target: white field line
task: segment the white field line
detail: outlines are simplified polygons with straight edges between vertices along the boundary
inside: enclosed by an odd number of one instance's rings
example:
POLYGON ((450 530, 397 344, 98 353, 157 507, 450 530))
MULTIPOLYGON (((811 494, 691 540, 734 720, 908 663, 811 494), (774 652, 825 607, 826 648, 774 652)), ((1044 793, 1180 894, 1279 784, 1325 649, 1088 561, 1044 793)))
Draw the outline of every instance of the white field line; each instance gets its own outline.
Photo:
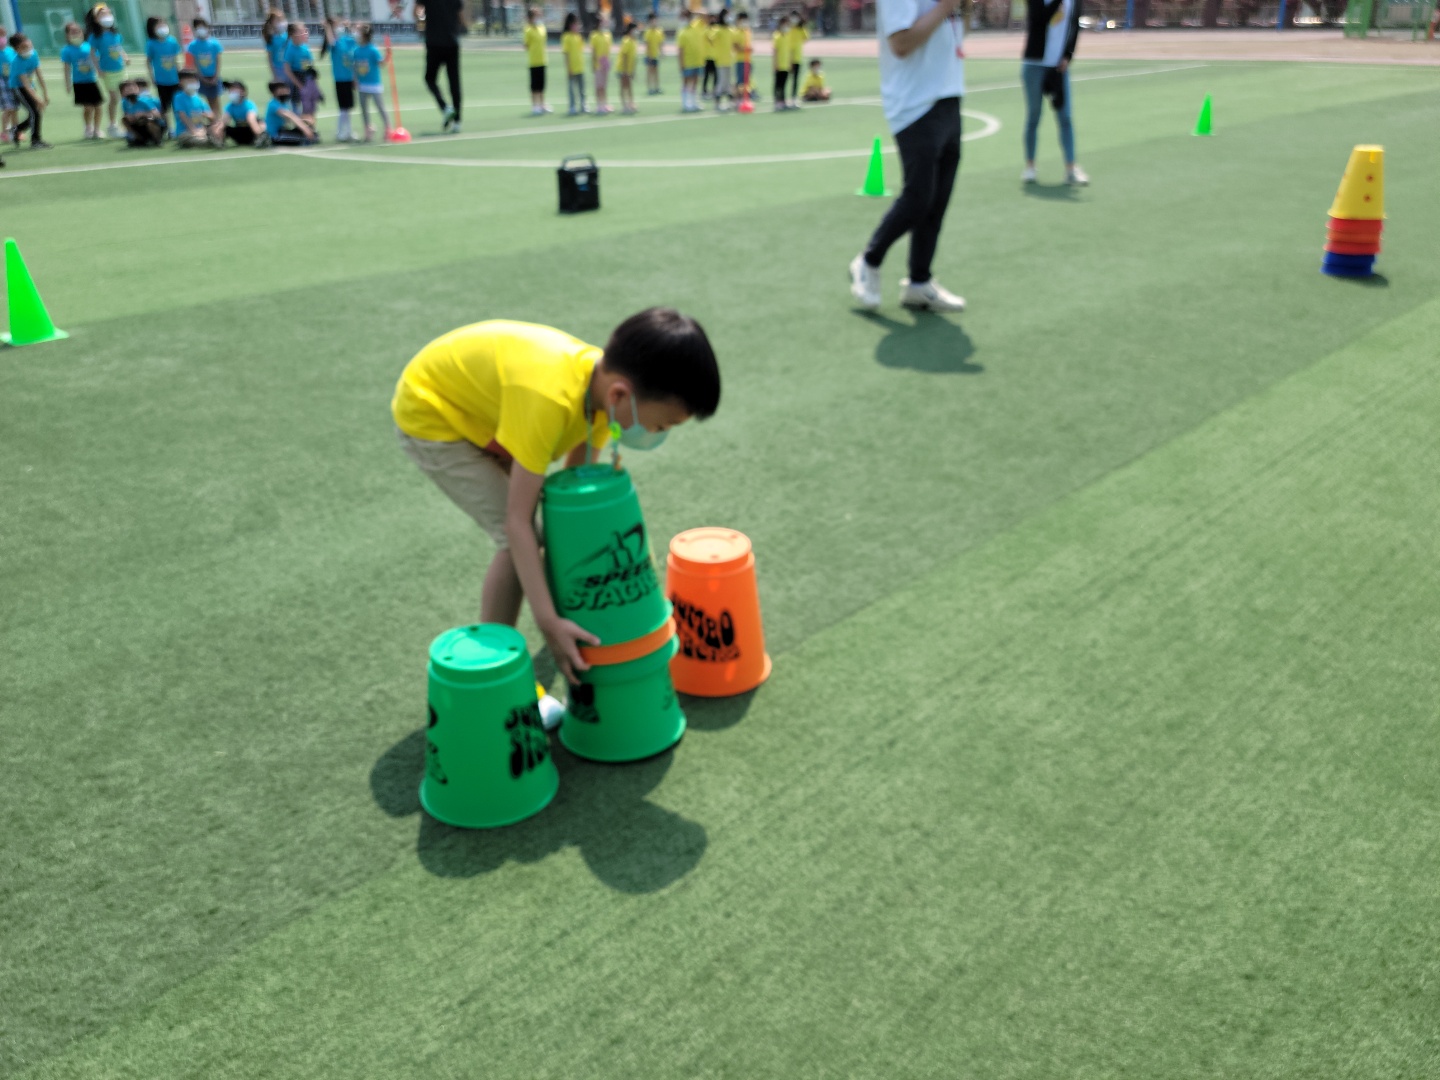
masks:
MULTIPOLYGON (((783 154, 681 159, 605 159, 603 165, 606 169, 621 168, 678 168, 717 167, 796 163, 868 157, 871 152, 868 148, 783 154)), ((341 162, 360 162, 399 165, 432 166, 467 168, 500 168, 555 169, 554 159, 487 159, 390 156, 356 153, 322 158, 311 155, 314 159, 341 162)), ((963 114, 981 122, 980 130, 966 133, 961 141, 971 141, 991 136, 1001 129, 1001 121, 988 114, 965 110, 963 114)), ((885 146, 881 152, 889 154, 896 152, 892 146, 885 146)))
MULTIPOLYGON (((306 149, 220 155, 202 150, 193 151, 197 156, 103 163, 24 170, 0 169, 0 181, 40 176, 85 173, 129 168, 156 167, 218 161, 273 160, 281 157, 327 155, 346 150, 345 145, 306 149)), ((446 143, 521 137, 714 118, 719 114, 709 112, 697 114, 676 114, 638 119, 613 118, 565 124, 563 118, 543 127, 529 127, 498 131, 434 137, 446 143)), ((1073 77, 1072 82, 1154 75, 1207 67, 1209 64, 1191 64, 1161 68, 1073 77)), ((878 105, 879 97, 859 97, 834 100, 830 105, 878 105)), ((1018 89, 1019 82, 972 88, 966 94, 1018 89)), ((377 148, 398 148, 397 144, 377 144, 377 148)), ((360 160, 359 155, 346 155, 353 160, 360 160)))

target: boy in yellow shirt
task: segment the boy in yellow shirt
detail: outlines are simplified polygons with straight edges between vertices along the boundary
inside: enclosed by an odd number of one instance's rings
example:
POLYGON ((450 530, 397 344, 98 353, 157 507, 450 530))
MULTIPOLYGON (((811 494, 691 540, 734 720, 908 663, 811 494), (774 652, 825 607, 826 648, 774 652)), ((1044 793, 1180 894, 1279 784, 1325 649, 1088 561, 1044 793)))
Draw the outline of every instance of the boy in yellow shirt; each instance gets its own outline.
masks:
POLYGON ((652 12, 647 19, 647 26, 644 33, 645 61, 647 72, 647 94, 653 96, 661 93, 659 68, 665 40, 665 33, 659 22, 658 15, 652 12))
POLYGON ((789 35, 790 25, 788 16, 781 16, 772 37, 774 73, 773 77, 774 111, 784 111, 788 109, 786 88, 790 73, 790 40, 789 35))
POLYGON ((534 519, 546 473, 552 463, 580 464, 606 443, 612 422, 621 429, 618 445, 637 450, 659 447, 669 429, 691 418, 707 419, 718 407, 721 386, 715 355, 701 325, 671 308, 650 308, 626 319, 615 329, 603 351, 552 327, 497 319, 460 328, 429 343, 405 366, 390 406, 402 449, 431 480, 494 541, 497 549, 484 579, 480 620, 514 626, 525 598, 559 668, 572 683, 586 667, 578 646, 607 644, 557 613, 547 582, 534 519))
POLYGON ((632 20, 627 19, 623 31, 618 53, 617 72, 620 85, 621 110, 624 115, 634 115, 637 111, 634 102, 633 84, 637 66, 638 49, 636 37, 637 26, 632 20))
POLYGON ((819 59, 814 59, 809 62, 809 72, 802 88, 801 97, 805 102, 825 102, 830 100, 831 92, 826 83, 819 59))
POLYGON ((792 108, 798 107, 798 102, 801 95, 800 84, 804 46, 810 37, 803 12, 796 12, 789 33, 790 57, 790 72, 791 76, 789 95, 790 104, 792 108))
POLYGON ((688 25, 677 37, 679 60, 682 76, 682 112, 700 112, 698 83, 704 67, 708 48, 708 21, 702 12, 694 11, 688 25))
POLYGON ((715 24, 711 31, 711 48, 717 71, 714 92, 714 98, 717 111, 725 111, 725 99, 729 99, 733 105, 734 95, 731 88, 735 54, 734 46, 735 32, 728 23, 728 12, 723 9, 715 17, 715 24))
POLYGON ((737 14, 734 32, 736 60, 735 67, 735 79, 736 95, 743 98, 755 98, 752 80, 753 40, 748 13, 742 10, 737 14))
POLYGON ((527 8, 526 23, 523 38, 529 69, 533 116, 553 112, 545 103, 547 32, 541 20, 541 12, 535 7, 527 8))
POLYGON ((580 33, 580 23, 579 16, 573 12, 566 15, 561 40, 561 50, 566 59, 567 83, 569 102, 568 115, 573 116, 586 112, 584 76, 584 41, 580 33))
POLYGON ((596 99, 596 115, 607 115, 614 112, 608 104, 608 80, 610 71, 613 40, 612 34, 602 22, 590 35, 589 42, 592 54, 592 66, 596 99))

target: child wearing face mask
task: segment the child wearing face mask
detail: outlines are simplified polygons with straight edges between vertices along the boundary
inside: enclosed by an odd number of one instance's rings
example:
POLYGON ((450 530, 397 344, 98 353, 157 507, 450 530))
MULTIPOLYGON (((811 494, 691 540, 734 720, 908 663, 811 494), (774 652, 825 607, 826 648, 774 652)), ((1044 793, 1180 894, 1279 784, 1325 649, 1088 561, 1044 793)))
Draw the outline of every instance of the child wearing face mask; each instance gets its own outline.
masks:
POLYGON ((121 97, 119 86, 125 78, 128 56, 124 48, 122 35, 115 29, 115 17, 110 8, 102 3, 90 9, 85 16, 86 29, 101 84, 107 93, 106 105, 109 123, 107 137, 120 138, 122 133, 116 121, 121 97))
POLYGON ((149 17, 146 26, 147 39, 145 47, 146 58, 151 78, 150 83, 154 87, 160 101, 162 113, 170 114, 174 96, 178 91, 182 49, 165 20, 160 18, 149 17))
POLYGON ((292 94, 291 101, 299 105, 299 113, 309 126, 313 127, 316 104, 324 98, 320 88, 312 51, 308 44, 309 36, 308 29, 303 22, 292 22, 289 27, 289 43, 285 55, 286 80, 291 84, 292 94))
POLYGON ((262 29, 262 37, 270 66, 273 80, 285 81, 284 61, 289 42, 286 17, 282 11, 272 10, 267 17, 262 29))
POLYGON ((181 73, 180 91, 175 95, 172 103, 175 116, 177 145, 182 148, 210 147, 219 148, 224 146, 223 132, 207 102, 199 93, 201 86, 197 72, 187 69, 181 73))
POLYGON ((218 112, 222 88, 220 75, 221 57, 224 49, 221 43, 213 39, 210 25, 205 18, 192 19, 193 40, 185 49, 199 78, 201 95, 205 98, 213 112, 218 112))
POLYGON ((9 88, 16 93, 20 103, 27 111, 27 118, 16 126, 14 134, 15 146, 19 146, 22 133, 31 131, 31 149, 47 149, 52 147, 41 136, 42 116, 50 101, 38 55, 31 40, 24 33, 15 33, 9 39, 9 43, 16 53, 16 58, 10 64, 9 88))
POLYGON ((120 85, 123 115, 127 144, 132 147, 149 147, 162 145, 167 136, 166 123, 159 99, 142 91, 146 84, 140 80, 127 79, 120 85))
POLYGON ((373 28, 369 23, 359 26, 359 44, 352 55, 351 64, 359 96, 365 128, 364 142, 372 141, 376 130, 370 122, 370 106, 374 105, 384 126, 384 136, 388 139, 391 130, 383 102, 382 66, 390 61, 391 52, 388 46, 383 54, 373 42, 373 28))
POLYGON ((259 119, 255 104, 249 100, 247 86, 241 81, 236 80, 223 83, 228 98, 224 110, 224 137, 238 145, 262 148, 269 145, 268 133, 259 119))
POLYGON ((18 96, 9 88, 9 78, 11 66, 17 55, 14 49, 8 42, 8 35, 0 26, 0 145, 12 141, 11 131, 15 123, 18 110, 18 96))
POLYGON ((74 104, 82 109, 84 128, 84 138, 88 140, 99 138, 100 117, 103 100, 99 89, 94 61, 89 44, 84 41, 83 32, 77 23, 70 21, 65 24, 64 31, 67 44, 61 49, 60 56, 63 65, 67 91, 72 93, 74 104))
POLYGON ((328 50, 332 65, 332 71, 339 115, 337 123, 337 142, 357 141, 352 128, 351 113, 355 105, 355 83, 351 60, 358 44, 348 21, 327 17, 325 25, 325 42, 322 48, 322 58, 328 50))
POLYGON ((266 108, 265 127, 270 144, 278 146, 301 146, 312 145, 317 141, 312 127, 291 108, 292 94, 289 81, 274 81, 268 86, 273 98, 266 108))
POLYGON ((717 360, 705 333, 696 321, 670 308, 650 308, 626 319, 614 330, 603 350, 552 327, 499 319, 463 327, 428 343, 404 368, 393 396, 392 413, 403 452, 492 539, 497 549, 486 575, 482 595, 481 620, 514 626, 526 599, 558 665, 572 683, 587 666, 577 647, 607 643, 558 614, 546 578, 535 522, 541 488, 551 462, 582 463, 607 443, 614 422, 621 430, 618 445, 638 450, 657 447, 669 429, 693 417, 705 419, 717 410, 721 388, 717 360))

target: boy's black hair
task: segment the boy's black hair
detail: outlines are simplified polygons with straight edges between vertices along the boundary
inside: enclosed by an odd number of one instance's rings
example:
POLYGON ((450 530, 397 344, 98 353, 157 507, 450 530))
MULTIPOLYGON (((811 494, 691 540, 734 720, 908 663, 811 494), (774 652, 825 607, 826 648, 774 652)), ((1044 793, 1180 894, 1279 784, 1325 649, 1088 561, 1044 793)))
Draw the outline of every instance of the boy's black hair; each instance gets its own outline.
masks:
POLYGON ((808 66, 812 69, 820 66, 821 62, 819 58, 815 58, 810 60, 808 66))
POLYGON ((291 88, 289 83, 281 80, 274 80, 267 83, 267 89, 273 94, 278 90, 284 90, 289 91, 291 88))
POLYGON ((580 24, 580 19, 577 13, 571 12, 566 14, 565 18, 562 25, 564 31, 569 32, 572 26, 576 26, 580 24))
POLYGON ((23 32, 17 32, 8 37, 8 42, 11 47, 18 49, 21 43, 29 39, 23 32))
POLYGON ((230 81, 222 81, 222 87, 228 91, 238 89, 248 97, 248 89, 245 83, 240 80, 232 80, 230 81))
POLYGON ((208 27, 211 25, 208 20, 203 17, 197 17, 192 20, 192 28, 198 28, 203 26, 208 27))
POLYGON ((156 33, 156 27, 166 20, 154 16, 147 17, 145 30, 147 38, 151 40, 157 40, 156 33))
POLYGON ((717 360, 707 336, 698 322, 672 308, 652 307, 627 318, 613 332, 604 350, 603 364, 607 371, 624 376, 633 383, 637 398, 648 399, 676 398, 696 419, 704 419, 714 414, 719 404, 721 389, 717 360))

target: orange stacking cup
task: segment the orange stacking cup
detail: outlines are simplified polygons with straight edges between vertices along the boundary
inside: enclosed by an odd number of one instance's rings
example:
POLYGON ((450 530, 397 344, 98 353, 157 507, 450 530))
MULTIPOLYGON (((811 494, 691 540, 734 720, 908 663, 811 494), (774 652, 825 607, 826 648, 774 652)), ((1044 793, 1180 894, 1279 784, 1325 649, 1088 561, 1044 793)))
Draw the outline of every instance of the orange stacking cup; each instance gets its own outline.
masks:
POLYGON ((771 672, 771 661, 766 653, 751 541, 744 534, 725 528, 696 528, 680 534, 671 541, 667 562, 667 591, 674 608, 674 619, 680 647, 670 664, 674 687, 682 693, 704 697, 723 697, 746 693, 764 682, 771 672))

